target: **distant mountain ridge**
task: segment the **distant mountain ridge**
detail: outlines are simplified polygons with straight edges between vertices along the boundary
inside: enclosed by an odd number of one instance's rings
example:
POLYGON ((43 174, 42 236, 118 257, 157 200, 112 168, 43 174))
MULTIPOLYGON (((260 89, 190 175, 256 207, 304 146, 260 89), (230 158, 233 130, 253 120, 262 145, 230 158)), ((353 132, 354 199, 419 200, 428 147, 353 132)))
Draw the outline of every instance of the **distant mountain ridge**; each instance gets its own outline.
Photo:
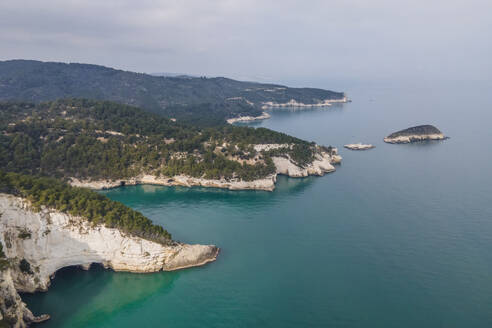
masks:
POLYGON ((280 85, 238 81, 222 77, 209 78, 201 77, 164 77, 126 71, 90 64, 46 62, 30 60, 0 61, 0 101, 13 100, 36 102, 50 101, 61 98, 84 98, 115 101, 121 103, 140 107, 152 112, 194 123, 224 123, 226 119, 239 116, 257 116, 261 114, 261 107, 265 102, 286 103, 294 99, 297 103, 316 104, 328 100, 344 98, 344 93, 314 88, 291 88, 280 85))

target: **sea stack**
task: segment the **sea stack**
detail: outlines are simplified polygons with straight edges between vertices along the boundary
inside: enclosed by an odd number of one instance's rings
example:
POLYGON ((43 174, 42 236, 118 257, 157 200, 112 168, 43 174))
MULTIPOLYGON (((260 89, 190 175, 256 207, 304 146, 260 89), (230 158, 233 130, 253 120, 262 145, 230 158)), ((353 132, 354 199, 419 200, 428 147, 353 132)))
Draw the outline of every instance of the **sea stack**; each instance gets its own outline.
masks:
POLYGON ((408 143, 429 140, 442 140, 447 138, 441 131, 434 126, 430 125, 421 125, 419 126, 411 127, 406 129, 395 132, 384 138, 384 142, 393 144, 400 143, 408 143))

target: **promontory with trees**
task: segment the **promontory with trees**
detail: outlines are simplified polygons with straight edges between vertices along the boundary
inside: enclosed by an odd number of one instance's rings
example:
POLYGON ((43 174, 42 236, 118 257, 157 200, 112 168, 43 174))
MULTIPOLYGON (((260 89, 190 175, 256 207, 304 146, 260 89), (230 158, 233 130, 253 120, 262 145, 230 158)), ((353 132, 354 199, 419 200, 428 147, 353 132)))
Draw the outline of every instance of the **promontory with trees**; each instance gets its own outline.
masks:
POLYGON ((167 177, 182 175, 203 179, 252 181, 270 176, 277 171, 272 157, 283 157, 300 167, 307 167, 321 154, 334 154, 332 147, 324 147, 264 128, 254 128, 223 125, 212 127, 198 127, 180 123, 134 107, 111 102, 80 99, 66 99, 38 104, 15 102, 0 103, 0 168, 7 171, 56 177, 63 179, 97 180, 106 179, 112 180, 132 178, 144 174, 167 177), (256 145, 274 145, 270 147, 260 148, 256 145))

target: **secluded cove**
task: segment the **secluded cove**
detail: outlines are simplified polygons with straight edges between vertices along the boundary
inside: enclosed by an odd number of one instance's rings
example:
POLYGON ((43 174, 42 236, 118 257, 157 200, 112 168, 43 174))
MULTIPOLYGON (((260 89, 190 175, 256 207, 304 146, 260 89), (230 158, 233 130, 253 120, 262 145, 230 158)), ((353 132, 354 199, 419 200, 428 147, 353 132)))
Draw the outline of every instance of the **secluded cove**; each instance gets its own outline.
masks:
POLYGON ((298 111, 270 111, 271 117, 260 125, 323 144, 327 143, 338 147, 344 160, 335 173, 323 177, 291 178, 280 176, 275 191, 235 191, 197 187, 128 186, 102 192, 111 198, 132 207, 172 232, 174 238, 183 242, 217 244, 222 252, 212 265, 181 271, 141 275, 113 272, 99 268, 88 271, 66 269, 58 273, 48 292, 23 296, 35 313, 51 313, 52 319, 40 327, 313 327, 492 327, 492 286, 489 281, 492 270, 492 229, 490 200, 492 177, 488 168, 492 155, 491 151, 476 144, 476 140, 492 141, 492 135, 486 124, 491 114, 482 110, 492 105, 492 100, 486 92, 474 86, 450 100, 448 90, 430 90, 419 88, 384 88, 348 90, 354 102, 320 110, 298 111), (411 126, 423 121, 432 122, 454 137, 442 143, 419 143, 401 147, 385 144, 382 139, 397 127, 411 126), (354 140, 375 141, 375 149, 363 153, 345 150, 341 146, 354 140), (459 154, 472 160, 473 168, 467 168, 455 157, 459 154))

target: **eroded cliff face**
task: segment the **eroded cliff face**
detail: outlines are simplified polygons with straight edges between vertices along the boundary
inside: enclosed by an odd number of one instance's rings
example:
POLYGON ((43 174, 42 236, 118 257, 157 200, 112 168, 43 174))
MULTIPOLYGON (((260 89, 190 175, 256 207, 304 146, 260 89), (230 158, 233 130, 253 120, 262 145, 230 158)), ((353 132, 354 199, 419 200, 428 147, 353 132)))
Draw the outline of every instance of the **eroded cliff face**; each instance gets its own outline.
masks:
POLYGON ((17 318, 16 326, 22 327, 36 319, 19 299, 17 292, 45 291, 49 286, 51 276, 58 270, 67 266, 79 265, 87 267, 92 263, 101 263, 106 267, 116 271, 145 272, 167 271, 202 265, 215 259, 219 251, 217 247, 212 245, 191 245, 173 242, 168 245, 163 245, 140 238, 126 235, 118 230, 99 225, 94 227, 85 219, 48 209, 36 212, 31 209, 27 201, 15 196, 0 193, 0 240, 6 260, 4 260, 5 268, 1 271, 0 292, 15 300, 16 311, 4 312, 0 304, 2 315, 17 318))
MULTIPOLYGON (((287 156, 283 157, 271 157, 277 169, 275 173, 264 178, 250 181, 246 181, 238 179, 210 179, 198 178, 182 175, 171 177, 159 177, 149 174, 143 174, 133 178, 114 180, 81 180, 73 178, 68 182, 73 186, 95 189, 108 189, 128 185, 148 184, 168 186, 185 186, 187 187, 196 186, 220 188, 232 190, 257 190, 274 191, 278 173, 292 177, 305 177, 311 175, 316 175, 321 176, 326 173, 335 171, 334 164, 340 164, 342 159, 336 148, 333 148, 332 153, 322 152, 317 154, 313 162, 303 167, 297 164, 287 156)), ((277 149, 292 146, 287 144, 263 144, 254 146, 257 151, 277 149)))
POLYGON ((33 323, 38 323, 49 319, 49 315, 34 316, 32 312, 27 307, 25 303, 21 299, 15 287, 12 277, 15 276, 11 269, 5 269, 0 272, 0 327, 26 327, 33 323))
POLYGON ((147 184, 169 186, 181 186, 190 187, 195 186, 219 188, 233 190, 260 190, 271 191, 275 189, 276 176, 272 175, 264 178, 251 181, 245 181, 237 179, 226 180, 197 178, 183 175, 179 175, 171 177, 159 177, 149 174, 143 174, 133 178, 114 180, 79 180, 74 178, 69 182, 72 186, 89 188, 92 189, 108 189, 122 186, 123 185, 132 185, 147 184))
POLYGON ((330 106, 334 103, 345 103, 350 101, 345 95, 341 98, 337 99, 325 99, 325 100, 313 103, 305 103, 299 102, 293 99, 285 103, 279 103, 271 101, 267 102, 263 102, 262 109, 290 107, 297 107, 301 108, 306 107, 310 108, 317 107, 326 107, 330 106))
POLYGON ((341 162, 341 157, 338 155, 330 155, 327 153, 320 153, 322 154, 317 154, 313 162, 308 165, 302 167, 294 163, 290 158, 286 157, 273 157, 272 159, 276 167, 277 174, 281 174, 286 175, 290 177, 306 177, 312 175, 322 176, 326 173, 335 171, 333 164, 337 164, 341 162))
POLYGON ((231 124, 239 122, 248 122, 260 120, 267 119, 271 117, 271 115, 265 112, 258 116, 241 116, 234 118, 227 119, 227 123, 231 124))

